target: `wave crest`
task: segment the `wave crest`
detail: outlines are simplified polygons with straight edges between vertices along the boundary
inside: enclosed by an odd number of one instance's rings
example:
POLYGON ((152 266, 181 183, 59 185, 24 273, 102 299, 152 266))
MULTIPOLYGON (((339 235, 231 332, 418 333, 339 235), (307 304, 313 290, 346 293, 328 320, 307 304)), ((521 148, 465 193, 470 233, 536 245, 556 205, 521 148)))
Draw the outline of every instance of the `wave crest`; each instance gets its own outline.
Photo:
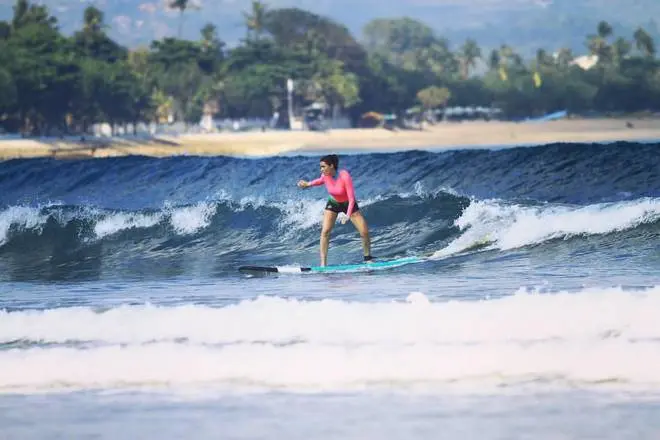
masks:
POLYGON ((184 387, 188 386, 255 387, 260 389, 315 390, 342 390, 369 387, 444 387, 457 384, 471 389, 535 383, 563 386, 567 383, 582 386, 660 389, 659 354, 660 327, 653 311, 660 307, 660 288, 656 287, 631 292, 620 288, 594 288, 573 292, 541 293, 520 290, 509 296, 492 300, 455 302, 431 300, 421 292, 411 293, 406 300, 388 303, 361 303, 336 300, 304 301, 262 297, 219 308, 192 305, 175 307, 125 306, 102 311, 85 308, 65 308, 56 310, 3 312, 0 321, 0 392, 151 386, 184 387))

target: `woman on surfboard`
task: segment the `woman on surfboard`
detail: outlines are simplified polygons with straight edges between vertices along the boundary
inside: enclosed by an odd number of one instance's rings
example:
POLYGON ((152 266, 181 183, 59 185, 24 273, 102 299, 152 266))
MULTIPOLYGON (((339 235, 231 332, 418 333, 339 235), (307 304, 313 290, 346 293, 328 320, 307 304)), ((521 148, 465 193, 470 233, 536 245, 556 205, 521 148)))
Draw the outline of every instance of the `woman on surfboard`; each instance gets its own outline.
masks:
POLYGON ((303 189, 324 184, 329 194, 328 201, 325 208, 320 240, 320 248, 321 266, 326 266, 330 234, 339 213, 343 212, 347 215, 341 219, 343 225, 349 218, 359 232, 362 242, 365 263, 372 261, 370 249, 370 240, 367 222, 359 210, 354 191, 352 179, 350 174, 346 169, 338 170, 338 156, 333 154, 322 157, 320 161, 321 176, 311 181, 300 180, 297 186, 303 189))

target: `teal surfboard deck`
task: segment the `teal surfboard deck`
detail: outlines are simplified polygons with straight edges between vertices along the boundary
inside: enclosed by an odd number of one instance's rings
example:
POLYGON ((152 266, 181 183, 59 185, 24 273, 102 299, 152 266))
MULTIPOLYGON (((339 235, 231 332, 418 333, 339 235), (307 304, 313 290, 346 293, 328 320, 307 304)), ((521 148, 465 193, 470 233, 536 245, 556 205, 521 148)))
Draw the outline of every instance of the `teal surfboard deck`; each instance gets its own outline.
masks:
POLYGON ((243 266, 239 267, 239 272, 250 273, 341 273, 362 272, 389 269, 409 264, 418 263, 424 261, 424 258, 414 257, 405 257, 395 259, 382 261, 376 260, 369 263, 365 263, 338 265, 300 267, 292 266, 243 266))
POLYGON ((375 270, 391 268, 422 261, 422 260, 416 257, 408 257, 404 258, 382 261, 374 261, 370 263, 365 263, 341 265, 318 266, 314 266, 307 268, 300 268, 303 270, 308 269, 312 272, 351 272, 375 270))

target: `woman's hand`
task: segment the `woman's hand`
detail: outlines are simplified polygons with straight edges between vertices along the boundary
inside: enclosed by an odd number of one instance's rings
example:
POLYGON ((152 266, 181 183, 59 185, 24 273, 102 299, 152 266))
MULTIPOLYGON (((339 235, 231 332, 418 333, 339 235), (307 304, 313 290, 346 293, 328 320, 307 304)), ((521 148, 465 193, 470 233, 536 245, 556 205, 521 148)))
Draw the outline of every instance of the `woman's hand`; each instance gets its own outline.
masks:
POLYGON ((309 187, 309 183, 308 182, 304 180, 300 180, 297 184, 297 186, 304 189, 305 188, 309 187))

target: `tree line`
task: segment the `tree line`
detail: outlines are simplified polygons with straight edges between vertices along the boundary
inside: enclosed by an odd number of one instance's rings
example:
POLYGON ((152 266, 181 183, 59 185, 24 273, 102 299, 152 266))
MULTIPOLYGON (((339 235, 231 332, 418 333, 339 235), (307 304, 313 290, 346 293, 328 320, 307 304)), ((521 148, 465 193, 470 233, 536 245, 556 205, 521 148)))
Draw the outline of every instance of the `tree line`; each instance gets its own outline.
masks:
MULTIPOLYGON (((114 126, 134 123, 177 121, 196 124, 204 113, 219 117, 269 117, 276 111, 286 115, 288 78, 295 80, 294 99, 298 106, 320 101, 349 115, 355 123, 366 112, 390 113, 401 116, 410 108, 435 109, 449 105, 495 107, 507 118, 527 117, 562 110, 573 112, 629 112, 655 110, 660 99, 660 65, 653 40, 641 26, 631 37, 615 36, 609 23, 601 22, 592 34, 585 36, 585 53, 598 58, 594 66, 587 69, 575 64, 575 56, 569 49, 539 50, 534 58, 526 60, 507 44, 485 51, 471 38, 454 48, 425 23, 406 18, 373 20, 365 26, 360 41, 341 23, 296 7, 273 9, 258 0, 244 14, 246 34, 239 44, 228 48, 213 23, 201 28, 198 40, 185 40, 176 35, 156 40, 146 47, 127 49, 109 37, 103 11, 90 5, 84 12, 82 28, 71 35, 61 34, 56 19, 44 5, 17 0, 11 21, 0 21, 0 129, 28 134, 83 133, 94 123, 107 122, 114 126)), ((185 0, 169 0, 169 6, 181 12, 181 27, 189 2, 185 0)))

